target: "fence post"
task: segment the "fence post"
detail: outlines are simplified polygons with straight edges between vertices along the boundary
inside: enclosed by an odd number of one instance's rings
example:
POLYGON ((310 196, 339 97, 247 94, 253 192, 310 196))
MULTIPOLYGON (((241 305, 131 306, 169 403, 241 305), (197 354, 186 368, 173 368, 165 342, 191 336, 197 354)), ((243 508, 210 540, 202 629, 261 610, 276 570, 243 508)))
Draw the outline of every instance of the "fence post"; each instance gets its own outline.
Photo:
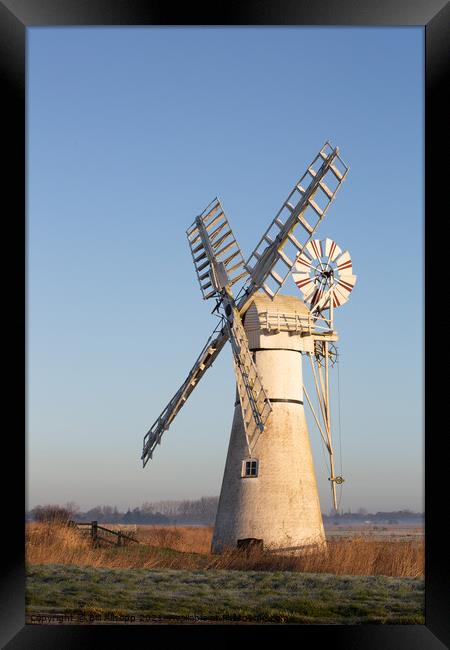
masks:
POLYGON ((122 546, 122 532, 120 531, 118 531, 118 537, 117 544, 118 546, 122 546))
POLYGON ((97 540, 97 535, 98 533, 97 528, 98 522, 96 521, 92 521, 91 524, 91 535, 93 543, 95 544, 97 540))

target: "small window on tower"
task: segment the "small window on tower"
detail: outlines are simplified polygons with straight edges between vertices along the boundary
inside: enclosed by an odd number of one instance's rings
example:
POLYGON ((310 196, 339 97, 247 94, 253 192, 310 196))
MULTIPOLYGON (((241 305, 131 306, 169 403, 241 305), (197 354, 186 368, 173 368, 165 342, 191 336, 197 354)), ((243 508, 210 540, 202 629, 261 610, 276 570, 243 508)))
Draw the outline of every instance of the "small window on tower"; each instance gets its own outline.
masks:
POLYGON ((257 459, 248 459, 243 461, 242 472, 242 477, 249 478, 258 476, 258 467, 259 463, 257 459))

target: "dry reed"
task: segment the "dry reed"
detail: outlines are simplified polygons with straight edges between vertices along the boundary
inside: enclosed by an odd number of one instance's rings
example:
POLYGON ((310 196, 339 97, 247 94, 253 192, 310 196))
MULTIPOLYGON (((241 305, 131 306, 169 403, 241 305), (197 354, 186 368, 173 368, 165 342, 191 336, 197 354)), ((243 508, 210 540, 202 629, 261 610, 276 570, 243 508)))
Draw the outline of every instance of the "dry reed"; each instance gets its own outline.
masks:
POLYGON ((213 531, 213 527, 199 526, 156 526, 149 525, 137 527, 137 538, 141 541, 155 547, 163 547, 170 548, 176 551, 207 554, 210 550, 213 531))
POLYGON ((255 549, 250 551, 230 550, 218 555, 211 555, 210 548, 212 529, 205 527, 176 527, 152 526, 138 527, 137 536, 141 543, 120 547, 93 547, 89 539, 83 538, 77 530, 57 523, 33 523, 26 526, 26 559, 29 564, 69 564, 83 566, 96 566, 130 568, 165 568, 195 570, 208 569, 291 571, 314 573, 328 573, 338 575, 380 575, 400 577, 421 577, 424 572, 424 545, 422 540, 378 540, 367 537, 358 537, 329 540, 326 550, 311 550, 301 555, 285 556, 255 549))
POLYGON ((219 556, 213 556, 208 568, 221 568, 243 570, 295 571, 305 573, 328 573, 336 575, 380 575, 400 577, 423 577, 424 563, 423 542, 397 541, 382 541, 370 539, 366 537, 355 537, 351 539, 330 540, 325 548, 311 550, 298 555, 279 555, 254 549, 247 553, 234 550, 227 551, 219 556))

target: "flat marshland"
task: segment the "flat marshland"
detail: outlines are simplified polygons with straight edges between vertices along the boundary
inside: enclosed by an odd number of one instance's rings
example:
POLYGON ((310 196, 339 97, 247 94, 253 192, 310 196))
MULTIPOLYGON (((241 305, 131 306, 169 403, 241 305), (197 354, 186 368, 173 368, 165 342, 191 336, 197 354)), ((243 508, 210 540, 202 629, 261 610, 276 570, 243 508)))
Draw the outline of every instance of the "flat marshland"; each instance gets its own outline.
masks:
POLYGON ((406 533, 390 536, 379 536, 376 531, 351 531, 350 536, 330 535, 326 551, 313 551, 300 556, 281 556, 258 550, 246 552, 234 550, 217 556, 210 553, 212 528, 197 526, 138 526, 134 534, 140 543, 123 546, 93 547, 89 539, 73 528, 57 523, 29 523, 26 530, 27 588, 27 614, 29 622, 58 621, 50 618, 63 614, 80 618, 70 621, 106 623, 121 621, 128 616, 131 622, 218 621, 333 623, 424 623, 424 552, 423 535, 406 533))

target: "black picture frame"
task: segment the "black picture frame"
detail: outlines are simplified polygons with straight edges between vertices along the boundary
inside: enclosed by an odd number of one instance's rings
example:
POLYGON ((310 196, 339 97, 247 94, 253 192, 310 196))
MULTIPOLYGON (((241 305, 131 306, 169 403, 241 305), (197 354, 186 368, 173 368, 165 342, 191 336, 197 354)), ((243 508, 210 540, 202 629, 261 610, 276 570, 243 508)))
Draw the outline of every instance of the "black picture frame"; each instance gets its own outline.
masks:
MULTIPOLYGON (((425 353, 424 357, 426 426, 425 445, 426 598, 425 625, 385 626, 295 626, 300 643, 331 644, 335 647, 420 650, 449 647, 450 623, 445 543, 448 534, 443 497, 448 479, 447 456, 442 447, 449 426, 441 423, 446 411, 445 381, 434 379, 433 365, 436 349, 445 365, 445 323, 435 317, 436 277, 447 277, 442 238, 446 217, 445 210, 446 176, 449 170, 445 137, 448 109, 445 99, 450 37, 450 6, 443 0, 327 0, 313 2, 289 0, 265 0, 217 2, 212 6, 175 5, 141 0, 0 0, 0 60, 2 85, 4 166, 2 191, 6 230, 4 252, 12 253, 5 266, 3 304, 7 306, 4 322, 9 326, 6 348, 12 352, 10 373, 4 374, 8 391, 7 411, 14 413, 15 425, 4 430, 3 469, 8 471, 4 503, 7 532, 2 535, 4 566, 2 574, 0 639, 4 648, 75 648, 110 643, 111 647, 152 643, 156 629, 170 637, 181 630, 185 640, 197 628, 203 636, 215 635, 219 627, 222 634, 242 634, 255 626, 154 626, 150 629, 146 626, 25 626, 24 508, 25 500, 25 421, 21 414, 26 412, 25 346, 26 320, 24 293, 26 286, 26 170, 25 166, 26 30, 31 26, 108 25, 261 25, 423 26, 425 42, 425 305, 418 304, 416 318, 425 317, 425 353), (444 325, 443 335, 436 337, 444 325)), ((286 633, 290 626, 271 625, 258 628, 269 635, 286 633)), ((411 354, 423 355, 423 350, 413 350, 411 354)))

